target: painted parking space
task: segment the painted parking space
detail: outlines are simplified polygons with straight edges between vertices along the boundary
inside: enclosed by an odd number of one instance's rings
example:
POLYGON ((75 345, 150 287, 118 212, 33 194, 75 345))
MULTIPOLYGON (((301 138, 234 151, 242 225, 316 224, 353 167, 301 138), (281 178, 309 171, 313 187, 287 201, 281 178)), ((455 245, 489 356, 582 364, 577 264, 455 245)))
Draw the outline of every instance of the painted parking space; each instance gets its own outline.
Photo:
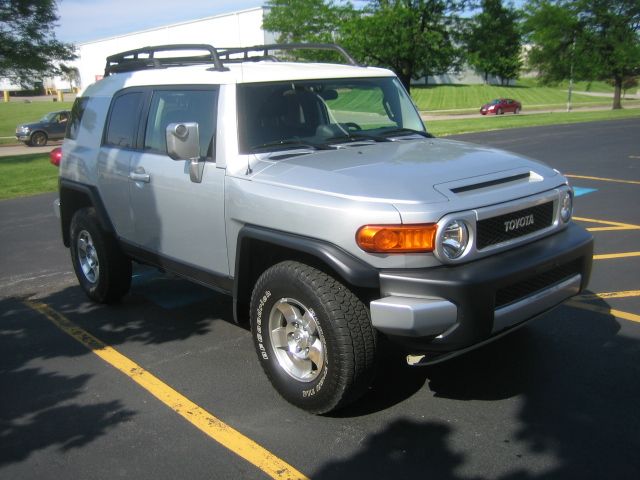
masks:
MULTIPOLYGON (((640 290, 624 290, 619 291, 582 294, 568 303, 572 306, 581 309, 606 315, 612 315, 619 319, 636 323, 640 323, 640 309, 633 311, 628 311, 613 307, 609 304, 617 299, 629 299, 640 300, 640 290), (597 304, 601 301, 606 301, 606 305, 597 304)), ((625 240, 637 240, 630 242, 635 246, 640 245, 639 238, 640 225, 632 223, 616 221, 611 219, 594 218, 577 216, 573 219, 579 222, 595 236, 597 247, 601 244, 607 245, 611 243, 611 235, 624 235, 625 240), (608 234, 608 238, 603 236, 608 234)), ((598 247, 598 252, 593 255, 594 264, 602 262, 637 262, 636 272, 640 270, 640 251, 636 250, 620 252, 611 252, 605 253, 598 247)), ((596 184, 622 184, 637 187, 636 191, 630 191, 631 197, 640 198, 640 181, 612 178, 595 177, 586 175, 570 174, 566 176, 575 179, 589 180, 596 184)), ((574 187, 576 198, 592 193, 598 192, 598 188, 574 187)), ((630 288, 640 288, 640 275, 628 279, 630 288)), ((634 308, 637 302, 626 306, 634 308)))
POLYGON ((175 390, 150 372, 89 333, 49 306, 36 301, 26 300, 24 304, 44 316, 58 328, 92 352, 109 365, 135 382, 146 391, 210 438, 253 465, 270 477, 276 479, 296 479, 305 480, 306 476, 281 459, 175 390))

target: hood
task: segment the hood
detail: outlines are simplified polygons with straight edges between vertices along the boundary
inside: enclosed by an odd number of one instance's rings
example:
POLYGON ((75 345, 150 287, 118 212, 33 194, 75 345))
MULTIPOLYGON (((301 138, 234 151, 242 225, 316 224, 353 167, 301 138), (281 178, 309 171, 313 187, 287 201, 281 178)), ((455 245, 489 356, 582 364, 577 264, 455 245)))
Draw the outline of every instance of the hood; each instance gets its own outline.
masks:
POLYGON ((347 146, 336 150, 316 151, 306 154, 290 156, 291 152, 276 152, 261 160, 273 163, 263 168, 256 168, 252 180, 260 182, 358 200, 391 203, 397 205, 447 202, 446 190, 437 187, 442 184, 472 182, 475 177, 486 177, 500 172, 532 170, 540 177, 554 176, 558 173, 543 164, 512 153, 458 141, 439 139, 422 139, 347 146), (279 157, 288 157, 281 160, 272 160, 279 157))
POLYGON ((46 124, 46 122, 38 121, 34 122, 31 122, 27 123, 19 124, 17 128, 36 128, 42 126, 46 124))

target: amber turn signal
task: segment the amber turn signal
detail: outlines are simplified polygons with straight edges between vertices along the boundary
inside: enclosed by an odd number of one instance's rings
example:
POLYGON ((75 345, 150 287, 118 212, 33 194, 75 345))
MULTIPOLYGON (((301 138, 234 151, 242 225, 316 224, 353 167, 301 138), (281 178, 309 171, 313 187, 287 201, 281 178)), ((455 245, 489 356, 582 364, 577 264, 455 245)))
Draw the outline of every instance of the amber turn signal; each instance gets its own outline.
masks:
POLYGON ((415 224, 413 225, 366 225, 360 228, 356 234, 356 240, 359 247, 368 252, 377 253, 397 253, 420 252, 430 252, 434 250, 437 224, 415 224))

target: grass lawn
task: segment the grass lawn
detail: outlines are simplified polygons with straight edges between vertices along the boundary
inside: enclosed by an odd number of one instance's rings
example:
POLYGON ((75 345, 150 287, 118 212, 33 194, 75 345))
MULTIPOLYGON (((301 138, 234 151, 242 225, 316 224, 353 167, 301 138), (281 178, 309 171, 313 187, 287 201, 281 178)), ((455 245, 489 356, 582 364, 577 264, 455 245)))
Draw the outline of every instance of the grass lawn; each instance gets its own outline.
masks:
POLYGON ((18 124, 37 121, 47 113, 65 109, 70 110, 73 102, 55 102, 37 101, 28 103, 15 99, 8 103, 0 102, 0 143, 16 143, 15 136, 15 129, 18 124), (12 137, 7 139, 1 137, 12 137))
POLYGON ((58 169, 50 164, 48 154, 31 154, 15 156, 0 157, 0 200, 56 191, 58 187, 58 169))
POLYGON ((435 120, 427 121, 426 125, 429 132, 437 136, 441 136, 513 128, 520 128, 536 126, 577 123, 602 120, 609 120, 640 117, 640 108, 622 110, 610 110, 579 112, 564 112, 544 113, 532 115, 508 115, 448 120, 435 120))
MULTIPOLYGON (((433 112, 454 110, 474 112, 478 111, 481 105, 493 99, 502 97, 513 98, 521 102, 524 110, 559 108, 566 107, 567 93, 565 89, 560 87, 549 87, 529 86, 526 82, 524 85, 512 86, 478 85, 456 85, 412 86, 411 94, 420 111, 433 112)), ((584 106, 611 105, 613 99, 597 97, 573 93, 572 102, 575 107, 584 106)), ((640 104, 639 100, 625 100, 633 103, 640 104)))

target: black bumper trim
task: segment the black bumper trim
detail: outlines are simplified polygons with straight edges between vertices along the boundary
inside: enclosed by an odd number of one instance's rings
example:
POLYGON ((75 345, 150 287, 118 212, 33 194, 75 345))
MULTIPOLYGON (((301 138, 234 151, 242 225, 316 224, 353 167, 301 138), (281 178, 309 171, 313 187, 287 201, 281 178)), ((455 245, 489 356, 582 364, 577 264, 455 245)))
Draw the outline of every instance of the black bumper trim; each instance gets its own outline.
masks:
POLYGON ((523 246, 465 264, 418 270, 383 270, 380 274, 382 296, 435 297, 452 301, 458 308, 457 325, 441 336, 426 338, 403 338, 401 343, 417 351, 449 352, 466 348, 492 337, 497 292, 541 278, 551 272, 566 271, 567 275, 581 274, 580 292, 586 288, 590 275, 593 250, 593 237, 582 228, 572 223, 562 231, 523 246))

